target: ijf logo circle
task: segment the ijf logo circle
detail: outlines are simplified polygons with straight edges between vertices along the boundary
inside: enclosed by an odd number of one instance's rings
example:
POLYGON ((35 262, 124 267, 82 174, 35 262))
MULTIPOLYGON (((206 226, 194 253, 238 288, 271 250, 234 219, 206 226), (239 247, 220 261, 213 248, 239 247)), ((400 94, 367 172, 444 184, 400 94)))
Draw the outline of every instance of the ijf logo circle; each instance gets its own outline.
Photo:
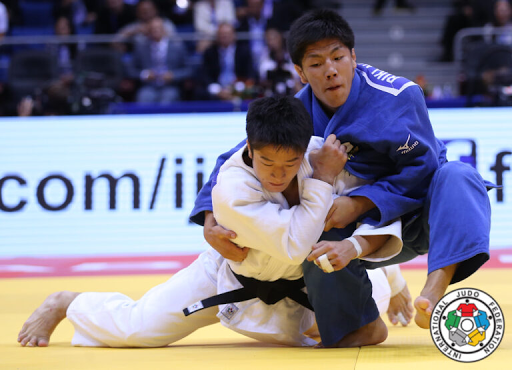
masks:
POLYGON ((461 362, 473 362, 481 360, 492 354, 498 347, 504 335, 505 325, 503 312, 497 302, 490 296, 481 290, 470 288, 461 288, 448 293, 436 304, 432 313, 430 323, 430 330, 433 341, 439 350, 450 359, 461 362))

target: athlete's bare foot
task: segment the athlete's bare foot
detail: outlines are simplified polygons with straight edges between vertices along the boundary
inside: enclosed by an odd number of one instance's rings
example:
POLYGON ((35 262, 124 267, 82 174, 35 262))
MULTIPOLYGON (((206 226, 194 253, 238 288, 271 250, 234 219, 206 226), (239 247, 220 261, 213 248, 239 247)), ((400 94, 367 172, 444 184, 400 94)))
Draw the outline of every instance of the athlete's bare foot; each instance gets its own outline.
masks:
POLYGON ((412 299, 409 291, 407 285, 401 290, 401 291, 390 299, 389 307, 387 311, 388 318, 390 322, 394 325, 396 325, 400 322, 402 326, 407 326, 410 322, 413 316, 413 312, 412 299))
POLYGON ((435 304, 434 305, 428 297, 420 296, 415 299, 414 304, 416 311, 415 319, 415 323, 421 328, 428 329, 430 326, 430 320, 433 309, 435 304))
POLYGON ((430 318, 433 310, 438 301, 442 298, 456 271, 458 264, 453 264, 431 272, 427 277, 426 283, 419 296, 415 300, 414 305, 416 309, 415 323, 421 328, 428 329, 430 326, 430 318))
POLYGON ((18 336, 18 342, 23 346, 34 346, 47 347, 49 343, 49 338, 57 326, 66 316, 66 310, 79 293, 66 291, 50 294, 46 299, 31 315, 24 324, 18 336))
MULTIPOLYGON (((331 347, 344 348, 357 347, 369 345, 374 345, 378 344, 382 342, 387 338, 388 332, 387 328, 383 320, 379 316, 376 320, 366 325, 355 331, 350 333, 334 345, 331 347)), ((321 343, 315 347, 319 348, 325 348, 321 343)))

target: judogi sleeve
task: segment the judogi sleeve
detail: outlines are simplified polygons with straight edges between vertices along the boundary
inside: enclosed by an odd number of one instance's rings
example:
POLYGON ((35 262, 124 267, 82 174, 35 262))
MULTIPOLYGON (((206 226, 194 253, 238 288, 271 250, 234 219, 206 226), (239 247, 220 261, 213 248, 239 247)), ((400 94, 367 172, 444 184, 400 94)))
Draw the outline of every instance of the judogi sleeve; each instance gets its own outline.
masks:
POLYGON ((382 139, 374 144, 379 153, 389 156, 395 168, 388 174, 379 178, 372 185, 364 185, 350 194, 350 196, 364 196, 373 201, 379 211, 380 215, 372 215, 363 219, 363 222, 380 225, 384 225, 394 219, 421 207, 426 196, 431 179, 439 164, 439 140, 435 137, 424 101, 418 101, 422 96, 419 89, 411 87, 401 93, 399 97, 404 98, 402 109, 398 110, 396 115, 379 134, 382 139))
MULTIPOLYGON (((352 235, 368 236, 375 235, 389 235, 390 237, 383 246, 382 246, 372 254, 359 258, 373 262, 378 262, 390 259, 399 254, 403 246, 402 237, 402 226, 401 219, 397 218, 385 224, 378 226, 373 226, 367 223, 358 223, 356 229, 352 235)), ((340 196, 348 194, 359 188, 364 184, 368 183, 368 181, 351 175, 346 171, 342 171, 337 177, 334 183, 335 189, 334 199, 340 196)))
POLYGON ((212 191, 214 217, 220 225, 237 233, 237 238, 233 241, 241 246, 259 250, 287 264, 301 264, 310 252, 312 247, 317 241, 323 231, 326 216, 332 204, 332 195, 333 187, 325 182, 311 178, 304 178, 300 204, 287 209, 280 204, 273 203, 266 198, 259 181, 254 177, 241 168, 234 167, 219 174, 217 182, 212 191))
POLYGON ((402 226, 401 221, 399 218, 383 226, 377 227, 366 224, 360 224, 354 232, 352 236, 358 235, 362 236, 381 235, 388 235, 391 237, 381 247, 374 252, 363 257, 360 257, 360 259, 372 262, 379 262, 391 259, 392 258, 399 254, 402 249, 403 244, 402 239, 402 226))

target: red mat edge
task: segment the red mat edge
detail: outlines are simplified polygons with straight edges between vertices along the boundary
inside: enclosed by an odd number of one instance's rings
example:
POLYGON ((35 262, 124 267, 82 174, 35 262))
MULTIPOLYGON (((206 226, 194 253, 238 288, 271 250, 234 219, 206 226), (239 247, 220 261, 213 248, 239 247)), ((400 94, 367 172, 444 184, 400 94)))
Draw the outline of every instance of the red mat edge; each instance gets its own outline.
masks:
MULTIPOLYGON (((165 274, 172 274, 187 266, 197 258, 197 254, 189 255, 118 256, 70 257, 26 257, 0 258, 0 278, 56 277, 71 276, 101 276, 124 275, 165 274)), ((482 268, 512 268, 512 247, 507 249, 491 250, 491 258, 482 268)), ((405 269, 425 269, 427 265, 427 255, 424 255, 401 265, 405 269)))

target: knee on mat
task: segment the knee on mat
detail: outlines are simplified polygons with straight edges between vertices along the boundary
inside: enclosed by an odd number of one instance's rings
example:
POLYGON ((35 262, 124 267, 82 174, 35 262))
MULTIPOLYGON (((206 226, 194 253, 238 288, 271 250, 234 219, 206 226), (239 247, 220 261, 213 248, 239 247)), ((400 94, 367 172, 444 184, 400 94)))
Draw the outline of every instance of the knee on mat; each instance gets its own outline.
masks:
POLYGON ((369 345, 375 345, 383 342, 387 339, 388 335, 388 329, 386 325, 380 317, 378 320, 379 320, 377 327, 374 330, 374 332, 370 341, 371 342, 367 344, 369 345))

